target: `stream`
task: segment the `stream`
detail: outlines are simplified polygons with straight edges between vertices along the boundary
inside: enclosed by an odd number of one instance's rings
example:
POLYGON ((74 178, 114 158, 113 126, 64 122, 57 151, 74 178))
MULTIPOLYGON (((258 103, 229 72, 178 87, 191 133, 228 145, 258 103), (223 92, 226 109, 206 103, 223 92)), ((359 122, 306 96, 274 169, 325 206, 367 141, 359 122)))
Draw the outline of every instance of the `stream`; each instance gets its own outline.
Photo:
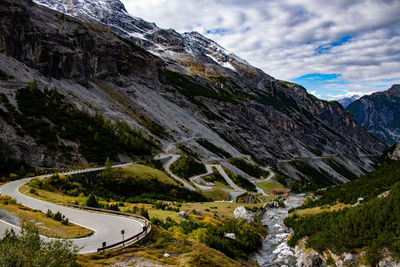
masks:
POLYGON ((294 252, 287 244, 287 240, 290 233, 288 229, 284 226, 283 220, 288 214, 289 209, 302 205, 305 199, 305 194, 290 194, 285 201, 285 208, 268 208, 261 221, 268 228, 268 235, 263 241, 262 247, 258 252, 253 254, 251 258, 261 266, 266 267, 266 266, 271 267, 285 266, 289 267, 296 266, 296 258, 294 252))

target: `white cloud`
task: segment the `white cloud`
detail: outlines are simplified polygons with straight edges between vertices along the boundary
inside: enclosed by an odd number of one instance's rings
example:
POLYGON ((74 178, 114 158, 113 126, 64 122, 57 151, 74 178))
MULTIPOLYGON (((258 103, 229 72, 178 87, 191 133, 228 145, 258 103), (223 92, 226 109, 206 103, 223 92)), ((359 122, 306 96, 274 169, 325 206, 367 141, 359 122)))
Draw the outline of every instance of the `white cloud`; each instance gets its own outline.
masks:
MULTIPOLYGON (((310 73, 341 73, 341 78, 350 83, 341 89, 352 91, 355 86, 359 87, 371 83, 381 86, 380 79, 392 79, 399 81, 400 75, 400 0, 361 0, 349 1, 345 0, 335 1, 313 0, 250 0, 246 1, 234 0, 197 0, 121 0, 132 15, 151 21, 164 28, 173 28, 179 32, 191 31, 195 30, 210 38, 267 73, 280 79, 291 79, 310 73), (347 42, 337 46, 331 46, 335 42, 339 42, 343 36, 352 36, 347 42), (215 33, 215 29, 226 29, 222 34, 207 33, 208 29, 215 33), (317 51, 322 47, 328 48, 321 53, 317 51)), ((319 95, 328 95, 322 91, 318 90, 319 95)))

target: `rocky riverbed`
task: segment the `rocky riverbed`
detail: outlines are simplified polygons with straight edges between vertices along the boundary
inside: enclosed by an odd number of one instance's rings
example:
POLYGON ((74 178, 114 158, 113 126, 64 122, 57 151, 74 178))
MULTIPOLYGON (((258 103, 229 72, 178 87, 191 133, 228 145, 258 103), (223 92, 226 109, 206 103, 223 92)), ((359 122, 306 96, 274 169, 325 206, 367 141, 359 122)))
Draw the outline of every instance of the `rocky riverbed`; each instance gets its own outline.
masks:
POLYGON ((263 216, 262 222, 268 229, 268 235, 264 241, 261 249, 251 257, 261 266, 267 266, 271 267, 280 266, 296 266, 296 257, 294 251, 287 245, 287 241, 290 231, 284 225, 283 220, 287 217, 289 209, 299 206, 305 201, 305 194, 292 194, 287 197, 284 208, 268 208, 263 216))

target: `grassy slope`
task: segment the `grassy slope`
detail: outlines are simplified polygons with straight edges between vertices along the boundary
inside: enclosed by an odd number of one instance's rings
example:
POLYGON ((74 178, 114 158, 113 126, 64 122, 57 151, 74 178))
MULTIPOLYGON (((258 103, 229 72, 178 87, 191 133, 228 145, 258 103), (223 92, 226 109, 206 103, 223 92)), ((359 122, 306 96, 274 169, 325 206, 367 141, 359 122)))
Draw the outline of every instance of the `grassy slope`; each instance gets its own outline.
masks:
POLYGON ((171 184, 179 184, 174 179, 170 177, 164 172, 144 165, 137 164, 133 164, 131 165, 126 167, 122 169, 124 173, 128 174, 136 179, 146 179, 155 178, 161 182, 171 184))
POLYGON ((261 187, 259 188, 263 189, 266 194, 272 194, 272 190, 274 189, 281 190, 286 190, 287 188, 283 186, 283 185, 276 181, 272 180, 267 180, 269 181, 259 182, 261 183, 256 183, 256 186, 261 187))

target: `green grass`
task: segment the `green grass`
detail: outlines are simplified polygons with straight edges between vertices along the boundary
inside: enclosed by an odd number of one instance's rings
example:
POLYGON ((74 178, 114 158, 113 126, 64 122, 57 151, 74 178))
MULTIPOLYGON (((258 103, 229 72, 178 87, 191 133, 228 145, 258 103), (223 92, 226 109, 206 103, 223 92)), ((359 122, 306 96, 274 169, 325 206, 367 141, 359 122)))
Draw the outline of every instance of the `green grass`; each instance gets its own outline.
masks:
POLYGON ((139 164, 132 164, 128 166, 121 169, 124 174, 128 175, 134 179, 149 180, 154 178, 158 180, 159 182, 173 184, 177 184, 176 180, 170 177, 164 172, 160 170, 147 166, 139 164))
POLYGON ((261 187, 259 188, 263 189, 266 194, 272 194, 272 190, 274 189, 279 190, 287 190, 287 188, 278 182, 274 180, 270 179, 270 180, 258 183, 256 183, 256 186, 261 187))
POLYGON ((216 188, 210 191, 205 191, 201 193, 207 198, 214 200, 227 200, 228 198, 228 193, 223 190, 217 186, 216 188))

